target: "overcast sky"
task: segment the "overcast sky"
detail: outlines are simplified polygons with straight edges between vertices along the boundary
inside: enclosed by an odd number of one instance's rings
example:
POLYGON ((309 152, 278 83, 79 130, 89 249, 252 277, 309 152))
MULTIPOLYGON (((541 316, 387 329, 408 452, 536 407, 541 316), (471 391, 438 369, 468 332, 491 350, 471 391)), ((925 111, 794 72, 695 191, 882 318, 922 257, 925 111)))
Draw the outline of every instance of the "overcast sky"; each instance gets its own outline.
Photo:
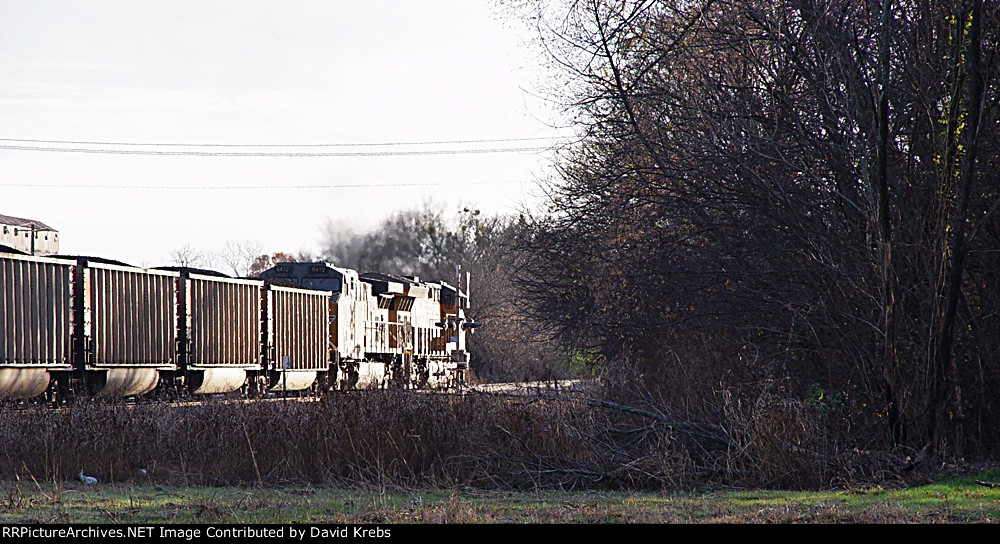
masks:
POLYGON ((258 240, 267 251, 315 251, 328 218, 364 230, 395 210, 415 206, 430 198, 452 210, 461 202, 490 212, 513 212, 537 202, 536 180, 550 175, 551 154, 542 149, 557 140, 538 139, 562 135, 546 102, 535 97, 543 77, 538 56, 522 42, 527 32, 499 16, 492 2, 472 0, 152 2, 0 0, 0 213, 37 219, 59 229, 63 253, 97 255, 146 266, 166 264, 172 251, 188 244, 207 253, 221 248, 227 240, 258 240), (315 144, 446 142, 451 144, 319 147, 315 144), (217 156, 223 154, 366 154, 370 156, 217 156), (307 147, 234 147, 230 145, 311 144, 307 147), (214 144, 200 147, 125 145, 140 144, 214 144), (510 148, 531 149, 507 154, 482 152, 510 148))

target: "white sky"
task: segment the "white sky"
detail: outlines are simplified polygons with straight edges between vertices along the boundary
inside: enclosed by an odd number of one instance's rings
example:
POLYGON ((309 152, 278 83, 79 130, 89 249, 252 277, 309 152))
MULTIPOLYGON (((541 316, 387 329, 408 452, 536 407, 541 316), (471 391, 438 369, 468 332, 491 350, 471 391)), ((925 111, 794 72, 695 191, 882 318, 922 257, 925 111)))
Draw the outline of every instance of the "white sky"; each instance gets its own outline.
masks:
POLYGON ((187 244, 206 252, 220 250, 226 241, 258 240, 269 251, 315 251, 327 218, 364 230, 395 210, 416 205, 431 197, 451 211, 459 204, 472 204, 486 212, 514 212, 537 201, 535 180, 550 175, 551 152, 355 157, 258 157, 168 156, 16 150, 11 147, 218 152, 387 152, 548 146, 549 140, 419 146, 271 148, 101 146, 11 141, 15 139, 96 142, 246 144, 341 144, 557 137, 548 105, 533 95, 544 76, 536 53, 522 42, 527 33, 501 18, 487 0, 351 1, 81 1, 0 0, 0 147, 0 199, 0 213, 40 220, 60 230, 62 253, 104 256, 143 266, 168 264, 170 252, 187 244), (307 185, 360 185, 365 187, 305 189, 205 189, 196 187, 284 187, 307 185), (401 183, 412 187, 376 187, 401 183))

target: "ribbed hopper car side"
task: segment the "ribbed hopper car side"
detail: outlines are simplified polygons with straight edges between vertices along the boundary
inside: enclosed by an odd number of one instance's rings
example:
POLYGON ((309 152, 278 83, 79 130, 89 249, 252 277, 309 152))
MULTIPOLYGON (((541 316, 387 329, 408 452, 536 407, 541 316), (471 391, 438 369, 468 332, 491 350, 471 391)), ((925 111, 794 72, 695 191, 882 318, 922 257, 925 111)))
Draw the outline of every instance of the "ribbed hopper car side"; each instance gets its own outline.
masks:
POLYGON ((173 372, 177 370, 177 356, 178 305, 176 291, 180 276, 177 272, 154 270, 92 262, 80 258, 76 270, 75 287, 78 293, 75 323, 76 352, 92 389, 98 396, 130 396, 148 393, 157 386, 160 370, 173 372))
POLYGON ((189 273, 184 273, 178 292, 180 328, 181 370, 186 377, 188 390, 196 394, 232 392, 244 386, 249 375, 258 375, 262 369, 263 293, 264 282, 259 280, 232 279, 189 273))
POLYGON ((331 367, 327 377, 327 386, 343 388, 363 387, 381 384, 384 378, 384 365, 380 362, 366 360, 366 325, 378 317, 378 304, 367 285, 359 280, 356 271, 327 265, 326 263, 313 262, 309 263, 281 263, 261 273, 261 277, 270 282, 282 282, 310 289, 321 289, 328 292, 327 334, 331 367))
POLYGON ((320 376, 326 381, 330 368, 329 331, 328 327, 330 292, 266 285, 264 342, 268 383, 267 387, 273 391, 295 391, 310 388, 320 376))
POLYGON ((40 395, 49 389, 50 377, 67 380, 72 369, 73 301, 73 278, 76 265, 70 261, 5 254, 0 254, 0 351, 0 399, 26 399, 40 395))

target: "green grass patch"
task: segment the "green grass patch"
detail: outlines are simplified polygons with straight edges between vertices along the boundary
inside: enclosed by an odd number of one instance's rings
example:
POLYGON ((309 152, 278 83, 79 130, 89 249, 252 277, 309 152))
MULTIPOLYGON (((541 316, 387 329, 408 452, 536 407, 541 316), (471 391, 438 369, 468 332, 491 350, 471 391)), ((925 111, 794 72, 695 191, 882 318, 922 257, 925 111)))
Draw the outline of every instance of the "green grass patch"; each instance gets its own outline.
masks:
POLYGON ((716 491, 700 493, 640 493, 585 491, 504 492, 463 489, 446 490, 360 489, 303 486, 273 487, 188 487, 151 482, 86 485, 79 482, 36 483, 23 481, 0 483, 0 523, 447 523, 834 523, 995 522, 1000 520, 1000 489, 976 485, 976 480, 999 481, 1000 472, 993 471, 906 489, 873 488, 827 491, 716 491))

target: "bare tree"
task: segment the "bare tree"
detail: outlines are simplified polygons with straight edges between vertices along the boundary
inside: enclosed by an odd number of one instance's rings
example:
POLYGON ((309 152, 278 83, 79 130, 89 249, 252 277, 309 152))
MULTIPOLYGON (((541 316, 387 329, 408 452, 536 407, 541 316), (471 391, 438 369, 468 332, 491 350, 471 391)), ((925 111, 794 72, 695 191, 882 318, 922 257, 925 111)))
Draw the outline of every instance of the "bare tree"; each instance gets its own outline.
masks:
POLYGON ((210 260, 207 254, 188 244, 172 251, 170 255, 171 262, 177 266, 199 268, 210 266, 210 260))
POLYGON ((565 343, 602 352, 606 360, 635 361, 646 380, 659 374, 673 402, 692 404, 727 382, 744 388, 779 386, 794 398, 812 384, 841 391, 853 404, 847 424, 876 432, 864 438, 958 454, 969 449, 1000 451, 1000 444, 983 423, 1000 415, 1000 405, 988 391, 1000 384, 999 344, 983 332, 1000 325, 1000 294, 993 286, 1000 243, 996 218, 1000 130, 999 7, 979 2, 723 1, 660 1, 591 0, 565 2, 553 13, 550 3, 537 3, 542 42, 566 75, 563 97, 584 138, 561 157, 561 182, 551 188, 550 213, 531 218, 519 239, 531 312, 565 343), (965 421, 979 421, 973 433, 965 421))
POLYGON ((234 276, 239 277, 245 277, 249 276, 255 264, 264 252, 263 244, 258 241, 249 240, 239 241, 234 241, 230 240, 225 243, 222 249, 217 254, 218 260, 231 271, 234 276))

